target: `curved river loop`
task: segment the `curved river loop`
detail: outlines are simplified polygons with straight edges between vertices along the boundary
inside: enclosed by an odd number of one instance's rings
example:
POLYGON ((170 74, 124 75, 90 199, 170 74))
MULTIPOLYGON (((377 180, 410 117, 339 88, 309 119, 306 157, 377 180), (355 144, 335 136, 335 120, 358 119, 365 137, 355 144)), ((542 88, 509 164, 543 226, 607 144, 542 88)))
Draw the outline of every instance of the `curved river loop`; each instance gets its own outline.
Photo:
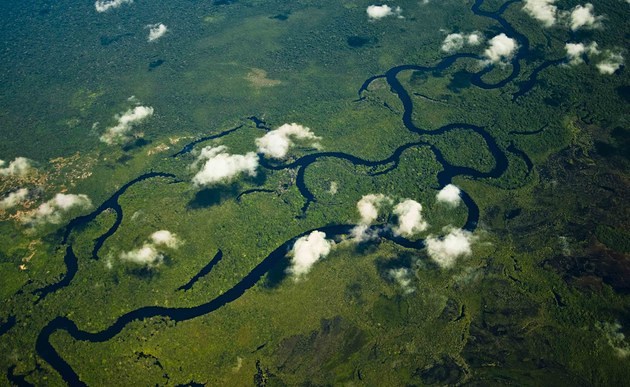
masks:
MULTIPOLYGON (((449 68, 460 59, 482 59, 477 55, 462 53, 446 57, 434 66, 428 67, 409 64, 394 67, 365 81, 358 91, 358 103, 365 99, 363 95, 375 79, 384 79, 401 102, 404 110, 401 118, 406 129, 419 135, 434 136, 446 133, 455 129, 471 130, 483 138, 495 161, 494 167, 488 172, 481 172, 472 168, 448 164, 438 147, 423 141, 411 142, 398 147, 390 156, 382 160, 366 160, 343 152, 322 152, 309 154, 287 164, 279 164, 261 157, 261 166, 270 170, 297 169, 296 184, 305 201, 302 211, 303 216, 311 204, 317 200, 305 182, 305 172, 309 166, 323 159, 330 158, 345 160, 355 165, 368 167, 387 166, 387 169, 371 174, 375 175, 387 173, 397 168, 402 153, 408 149, 421 146, 429 147, 443 168, 438 174, 439 188, 451 183, 455 176, 467 176, 475 179, 500 177, 508 168, 508 159, 506 153, 483 127, 462 123, 452 123, 430 131, 417 127, 412 120, 414 106, 411 97, 397 77, 401 72, 410 70, 422 72, 441 72, 449 68)), ((155 317, 166 317, 176 322, 188 320, 211 313, 240 297, 257 283, 284 259, 295 240, 316 230, 324 232, 330 238, 337 239, 349 234, 354 225, 342 224, 322 227, 306 231, 284 242, 269 254, 234 286, 217 297, 203 304, 193 307, 173 307, 149 306, 136 309, 121 316, 109 327, 99 332, 82 331, 69 317, 56 317, 41 330, 36 341, 36 353, 53 367, 69 385, 86 385, 79 376, 57 351, 50 341, 50 337, 57 332, 64 331, 75 340, 97 343, 107 341, 118 335, 130 322, 155 317)), ((111 208, 116 215, 115 223, 104 233, 95 240, 91 258, 98 259, 100 250, 108 238, 116 232, 122 221, 124 213, 118 199, 128 188, 144 180, 158 178, 179 182, 174 174, 159 172, 148 172, 127 183, 90 214, 73 219, 64 229, 62 243, 66 249, 65 258, 66 272, 59 281, 34 291, 40 300, 70 284, 78 269, 78 260, 69 241, 69 237, 76 228, 92 221, 103 212, 111 208)), ((484 83, 483 76, 493 70, 491 66, 471 75, 471 83, 475 86, 487 90, 500 88, 514 81, 521 71, 520 60, 529 56, 529 42, 527 38, 515 30, 501 15, 512 4, 519 0, 511 0, 505 3, 495 12, 481 10, 483 0, 476 0, 471 9, 474 14, 495 20, 507 35, 516 39, 519 45, 519 52, 511 61, 512 72, 504 79, 494 84, 484 83)), ((538 74, 546 68, 564 63, 563 59, 546 61, 533 70, 528 79, 517 84, 519 90, 512 95, 512 101, 516 100, 533 88, 536 83, 538 74)), ((475 231, 479 217, 479 209, 470 195, 461 190, 461 198, 469 210, 464 230, 475 231)), ((381 236, 407 248, 419 249, 424 248, 424 240, 409 240, 386 231, 382 226, 371 226, 381 236)), ((218 134, 201 138, 192 142, 171 157, 175 158, 190 151, 200 142, 228 135, 240 129, 242 125, 218 134)), ((223 256, 220 249, 212 261, 179 290, 188 290, 200 278, 206 275, 223 256)), ((505 150, 523 159, 530 172, 533 166, 525 153, 511 145, 505 150)), ((11 316, 1 327, 0 335, 15 326, 15 317, 11 316)), ((255 117, 249 117, 259 129, 269 130, 265 123, 255 117)), ((20 376, 13 375, 14 366, 7 375, 12 381, 24 381, 20 376)), ((263 189, 253 189, 242 193, 237 197, 254 192, 269 192, 263 189)))

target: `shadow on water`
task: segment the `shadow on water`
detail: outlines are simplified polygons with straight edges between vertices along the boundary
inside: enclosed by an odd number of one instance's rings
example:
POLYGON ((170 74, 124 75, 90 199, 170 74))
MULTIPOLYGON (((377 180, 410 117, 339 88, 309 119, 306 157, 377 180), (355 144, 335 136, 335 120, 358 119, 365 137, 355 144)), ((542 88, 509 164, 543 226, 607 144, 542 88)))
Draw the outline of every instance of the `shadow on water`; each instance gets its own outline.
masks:
POLYGON ((287 271, 290 265, 290 261, 287 257, 279 260, 276 265, 271 268, 266 275, 263 283, 263 287, 269 289, 273 289, 278 288, 288 275, 287 271))

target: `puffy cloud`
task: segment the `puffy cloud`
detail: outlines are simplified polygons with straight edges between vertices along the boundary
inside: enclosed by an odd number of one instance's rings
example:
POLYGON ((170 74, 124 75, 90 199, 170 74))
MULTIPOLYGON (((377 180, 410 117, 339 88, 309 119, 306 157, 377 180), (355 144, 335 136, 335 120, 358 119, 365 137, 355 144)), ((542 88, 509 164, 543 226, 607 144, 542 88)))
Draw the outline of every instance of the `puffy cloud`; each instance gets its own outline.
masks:
POLYGON ((479 32, 475 31, 467 36, 467 44, 473 46, 479 45, 482 41, 483 39, 483 35, 479 32))
POLYGON ((298 278, 308 273, 313 265, 320 259, 326 257, 330 252, 335 242, 326 239, 326 233, 319 231, 314 231, 307 235, 296 240, 290 253, 291 259, 291 265, 286 271, 298 278))
POLYGON ((596 42, 593 42, 587 45, 583 43, 565 43, 565 49, 570 65, 576 65, 584 63, 584 57, 587 56, 591 57, 594 56, 600 61, 595 65, 601 74, 612 74, 620 68, 624 63, 624 59, 621 53, 608 50, 600 51, 596 42))
POLYGON ((333 182, 330 182, 329 190, 328 191, 331 195, 335 195, 338 191, 338 183, 335 181, 331 181, 333 182))
POLYGON ((153 245, 149 243, 143 245, 141 248, 132 250, 128 252, 124 252, 120 254, 120 259, 126 261, 132 262, 141 265, 151 267, 155 267, 161 264, 164 259, 164 255, 153 245))
POLYGON ((412 273, 410 269, 404 267, 389 269, 388 274, 402 289, 405 294, 409 294, 415 292, 415 287, 411 286, 412 278, 412 273))
POLYGON ((77 208, 85 209, 92 206, 91 200, 86 195, 82 194, 77 195, 73 194, 69 194, 57 193, 54 198, 40 205, 38 208, 31 212, 24 215, 21 219, 22 223, 34 225, 49 223, 57 224, 61 222, 63 214, 76 207, 77 208))
POLYGON ((457 258, 465 256, 469 256, 472 254, 471 245, 474 238, 471 232, 460 229, 451 229, 447 235, 441 238, 430 236, 425 240, 428 254, 440 267, 448 268, 453 266, 457 258))
POLYGON ((461 49, 464 45, 464 35, 457 33, 454 33, 447 35, 441 47, 441 50, 447 52, 455 51, 461 49))
POLYGON ((592 55, 596 55, 600 53, 597 42, 593 42, 588 45, 581 43, 565 43, 565 49, 567 53, 567 57, 569 60, 569 64, 574 65, 580 64, 584 62, 583 56, 587 54, 592 55))
POLYGON ((554 25, 556 21, 557 8, 554 4, 556 0, 525 0, 525 4, 523 8, 524 11, 534 18, 540 21, 546 27, 550 27, 554 25))
POLYGON ((145 120, 149 117, 153 115, 154 111, 153 107, 137 106, 136 107, 127 111, 121 115, 117 116, 118 124, 107 129, 105 133, 100 138, 100 140, 110 145, 126 141, 128 140, 128 133, 130 132, 134 125, 138 124, 145 120))
POLYGON ((0 209, 8 209, 14 207, 25 200, 29 194, 29 190, 25 188, 21 188, 8 194, 7 196, 0 201, 0 209))
POLYGON ((372 223, 378 216, 378 210, 382 204, 387 203, 391 203, 391 199, 386 196, 382 194, 370 194, 362 196, 357 204, 357 208, 360 214, 361 218, 360 223, 368 225, 372 223))
POLYGON ((121 260, 134 263, 151 268, 159 266, 164 260, 164 254, 159 247, 165 247, 173 249, 177 248, 179 246, 180 242, 176 235, 167 230, 160 230, 151 234, 148 241, 144 243, 142 247, 126 252, 122 252, 119 256, 121 260))
POLYGON ((601 330, 608 343, 614 350, 617 355, 622 358, 627 358, 630 354, 630 346, 627 341, 625 335, 622 331, 622 325, 618 322, 611 323, 607 322, 597 322, 596 327, 601 330))
POLYGON ((411 199, 407 199, 395 205, 393 212, 398 218, 398 226, 395 227, 393 231, 398 235, 411 236, 419 232, 426 230, 428 226, 427 222, 422 218, 422 205, 419 203, 411 199))
POLYGON ((148 42, 152 42, 155 41, 165 35, 168 30, 167 26, 161 23, 156 23, 158 24, 149 25, 145 26, 150 29, 149 30, 148 42))
POLYGON ((0 159, 0 175, 7 176, 24 176, 30 171, 31 167, 31 161, 24 157, 18 157, 11 161, 7 167, 3 167, 6 165, 6 161, 0 159))
POLYGON ((389 16, 395 15, 401 17, 402 10, 399 6, 392 8, 386 4, 382 5, 371 5, 367 7, 366 11, 370 20, 377 20, 389 16))
POLYGON ((313 141, 312 145, 318 148, 319 144, 316 142, 322 138, 314 135, 309 128, 295 123, 285 124, 274 130, 268 132, 262 137, 255 140, 255 142, 258 148, 258 152, 264 154, 265 156, 277 159, 283 159, 287 154, 289 149, 293 144, 293 139, 300 140, 308 140, 313 141))
POLYGON ((441 47, 441 51, 449 52, 456 51, 460 49, 466 44, 473 46, 480 44, 483 37, 480 32, 474 32, 470 34, 452 33, 447 35, 441 47))
POLYGON ((133 0, 99 0, 95 2, 95 7, 98 13, 99 12, 105 12, 111 9, 120 7, 122 4, 129 3, 129 4, 133 3, 133 0))
POLYGON ((461 201, 460 193, 460 189, 456 186, 452 184, 448 184, 443 188, 436 194, 436 201, 446 203, 453 206, 457 206, 461 201))
POLYGON ((157 246, 165 246, 171 248, 177 248, 180 242, 176 235, 167 230, 159 230, 150 235, 150 240, 157 246))
POLYGON ((214 147, 210 146, 203 148, 197 160, 192 166, 194 169, 200 161, 204 164, 192 179, 193 183, 197 186, 212 186, 218 184, 229 182, 242 173, 246 173, 251 176, 255 176, 259 161, 258 157, 255 152, 250 152, 244 155, 234 155, 227 153, 227 147, 223 146, 214 147))
POLYGON ((575 31, 582 27, 593 28, 598 28, 602 19, 602 16, 595 16, 593 10, 594 12, 594 8, 591 3, 587 3, 583 6, 578 4, 571 12, 570 17, 570 26, 571 30, 575 31))
POLYGON ((601 74, 606 74, 610 75, 619 69, 624 62, 624 57, 619 53, 615 53, 610 51, 606 51, 606 56, 603 60, 596 65, 597 68, 601 74))
POLYGON ((510 38, 503 33, 502 33, 489 40, 489 47, 484 51, 484 55, 489 59, 486 62, 487 64, 492 63, 497 63, 511 59, 511 58, 518 48, 517 43, 515 39, 510 38))

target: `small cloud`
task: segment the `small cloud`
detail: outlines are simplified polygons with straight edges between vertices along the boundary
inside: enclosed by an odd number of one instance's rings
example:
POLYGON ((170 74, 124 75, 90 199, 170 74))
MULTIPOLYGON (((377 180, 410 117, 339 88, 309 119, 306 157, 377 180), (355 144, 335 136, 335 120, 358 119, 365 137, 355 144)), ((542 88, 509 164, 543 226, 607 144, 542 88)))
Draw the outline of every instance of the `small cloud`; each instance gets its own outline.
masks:
POLYGON ((428 226, 427 222, 422 218, 422 205, 419 203, 411 199, 407 199, 394 206, 393 213, 398 216, 398 226, 392 230, 398 235, 411 236, 419 232, 426 230, 428 226))
POLYGON ((361 218, 360 223, 366 225, 370 224, 377 219, 378 215, 378 211, 381 206, 387 203, 391 203, 391 199, 383 194, 370 194, 362 196, 357 204, 357 208, 360 214, 361 218))
POLYGON ((331 181, 330 184, 328 192, 329 194, 334 195, 338 192, 338 183, 335 181, 331 181))
MULTIPOLYGON (((119 256, 121 260, 134 263, 151 268, 159 266, 164 260, 164 252, 159 248, 163 247, 175 249, 180 245, 180 241, 176 235, 167 230, 159 230, 150 235, 149 241, 145 242, 141 248, 136 249, 126 252, 122 252, 119 256)), ((109 263, 111 266, 111 261, 109 263)))
POLYGON ((411 285, 412 281, 413 274, 410 269, 403 267, 399 268, 388 269, 388 274, 401 288, 405 294, 410 294, 414 292, 415 288, 411 285))
POLYGON ((475 31, 467 36, 467 44, 473 46, 479 45, 483 40, 483 36, 484 35, 479 32, 475 31))
POLYGON ((36 209, 24 215, 21 219, 22 223, 33 225, 33 226, 48 223, 57 224, 61 222, 63 214, 74 208, 86 209, 92 206, 91 200, 86 195, 82 194, 77 195, 73 194, 68 194, 58 193, 54 198, 42 204, 36 209))
POLYGON ((436 200, 439 202, 446 203, 453 206, 458 206, 461 201, 460 193, 460 189, 456 186, 452 184, 448 184, 443 188, 436 194, 436 200))
POLYGON ((459 50, 466 44, 473 46, 480 44, 483 38, 482 34, 478 32, 474 32, 470 34, 452 33, 447 35, 440 49, 445 52, 451 52, 459 50))
POLYGON ((599 72, 606 75, 614 74, 624 63, 624 58, 620 52, 614 52, 608 49, 600 51, 596 42, 593 42, 587 45, 583 43, 565 43, 565 49, 570 65, 578 65, 584 63, 584 57, 594 58, 600 60, 596 65, 599 72))
POLYGON ((124 252, 120 254, 120 260, 132 262, 140 265, 149 267, 150 268, 158 266, 162 263, 164 259, 164 255, 160 252, 157 249, 154 245, 148 243, 143 245, 141 248, 132 250, 128 252, 124 252))
POLYGON ((176 235, 167 230, 160 230, 151 234, 150 238, 153 243, 157 246, 164 246, 170 248, 177 248, 180 242, 176 235))
POLYGON ((600 62, 596 66, 600 73, 603 74, 611 75, 617 71, 624 63, 624 59, 621 53, 616 53, 606 50, 606 57, 600 62))
POLYGON ((542 23, 544 27, 549 27, 553 26, 556 22, 557 8, 554 4, 556 0, 525 0, 525 4, 523 10, 528 13, 528 14, 542 23))
POLYGON ((25 188, 22 188, 10 193, 0 201, 0 209, 8 209, 14 207, 25 200, 29 194, 29 190, 25 188))
POLYGON ((258 152, 264 154, 265 156, 277 159, 281 159, 285 158, 290 147, 294 144, 293 140, 311 141, 311 145, 317 148, 321 147, 318 142, 321 138, 314 135, 314 133, 307 127, 294 123, 289 124, 285 124, 274 130, 268 132, 262 137, 255 140, 255 142, 258 148, 258 152))
POLYGON ((157 24, 148 25, 145 27, 150 29, 149 30, 148 42, 152 42, 155 41, 165 35, 168 31, 168 30, 167 26, 161 23, 157 23, 157 24))
POLYGON ((7 167, 3 167, 7 164, 4 160, 0 160, 0 175, 7 176, 23 176, 27 174, 32 168, 30 160, 24 157, 18 157, 11 161, 7 167))
POLYGON ((471 244, 474 239, 473 234, 468 231, 460 229, 451 229, 448 234, 440 238, 432 236, 427 237, 426 241, 427 252, 430 258, 434 260, 441 268, 449 268, 454 265, 457 258, 472 255, 471 244))
MULTIPOLYGON (((583 63, 584 63, 583 57, 586 52, 586 46, 582 43, 565 43, 565 49, 566 53, 569 60, 569 64, 573 65, 577 65, 583 63)), ((595 44, 597 43, 592 43, 595 44)))
POLYGON ((402 9, 398 6, 393 8, 385 4, 383 5, 371 5, 367 7, 366 11, 370 20, 377 20, 389 16, 397 16, 401 18, 402 9))
POLYGON ((618 357, 623 358, 627 358, 630 354, 630 346, 627 341, 625 335, 622 331, 622 325, 618 322, 613 323, 605 322, 597 322, 596 327, 603 333, 605 338, 610 346, 614 350, 618 357))
POLYGON ((583 27, 590 28, 598 28, 601 24, 602 16, 594 16, 594 8, 591 3, 587 3, 583 6, 578 4, 571 12, 570 17, 570 26, 571 30, 575 31, 583 27))
POLYGON ((193 178, 192 181, 196 186, 212 186, 218 184, 227 183, 231 181, 240 174, 245 173, 251 176, 255 176, 259 161, 258 157, 255 152, 250 152, 244 155, 234 155, 227 153, 227 146, 221 146, 215 147, 209 146, 203 148, 197 160, 191 167, 195 168, 200 161, 203 165, 193 178))
POLYGON ((485 64, 496 63, 502 63, 512 58, 518 47, 516 40, 508 37, 503 33, 502 33, 489 40, 489 46, 484 52, 484 54, 488 59, 485 64))
POLYGON ((441 51, 449 52, 456 51, 460 49, 464 46, 464 35, 457 33, 454 33, 447 35, 441 47, 441 51))
POLYGON ((125 142, 129 140, 129 133, 134 125, 141 123, 149 117, 153 115, 154 111, 153 107, 137 106, 136 107, 127 111, 121 115, 117 116, 118 124, 115 126, 108 128, 104 134, 100 138, 101 141, 110 145, 125 142))
POLYGON ((287 270, 287 272, 293 275, 296 279, 308 273, 312 267, 318 260, 327 256, 334 245, 334 242, 326 239, 326 233, 319 231, 313 231, 308 235, 297 239, 291 251, 288 255, 291 256, 291 265, 287 270))
POLYGON ((96 11, 100 13, 108 11, 108 10, 120 7, 122 4, 129 3, 129 4, 133 3, 133 0, 99 0, 94 3, 96 4, 95 5, 96 11))

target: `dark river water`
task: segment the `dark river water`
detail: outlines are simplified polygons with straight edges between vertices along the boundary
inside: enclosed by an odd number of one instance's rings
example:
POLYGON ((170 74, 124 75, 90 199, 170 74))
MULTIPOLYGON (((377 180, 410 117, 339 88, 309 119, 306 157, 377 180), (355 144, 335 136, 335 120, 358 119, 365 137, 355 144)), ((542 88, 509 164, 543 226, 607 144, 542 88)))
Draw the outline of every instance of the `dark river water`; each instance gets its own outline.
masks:
MULTIPOLYGON (((366 160, 343 152, 323 152, 308 154, 290 163, 281 165, 261 157, 261 167, 273 170, 298 168, 296 184, 305 201, 302 211, 305 215, 309 204, 317 200, 304 181, 305 172, 309 166, 325 158, 335 158, 347 161, 355 165, 372 167, 389 166, 386 170, 374 174, 385 173, 397 168, 402 153, 410 148, 424 146, 430 148, 443 169, 438 175, 439 188, 451 183, 455 176, 467 176, 475 179, 500 177, 508 167, 508 158, 492 136, 482 127, 461 123, 452 123, 431 131, 416 127, 412 121, 413 107, 412 99, 397 77, 400 72, 410 70, 424 72, 442 72, 462 58, 482 59, 475 55, 462 53, 448 56, 433 67, 410 65, 395 66, 382 74, 370 78, 360 87, 358 103, 363 99, 362 95, 374 80, 384 78, 402 103, 404 112, 401 118, 406 128, 414 133, 431 136, 443 134, 453 130, 470 130, 480 135, 484 140, 495 161, 494 167, 489 172, 481 172, 469 167, 452 165, 447 162, 438 148, 423 141, 412 142, 399 147, 388 157, 382 160, 366 160)), ((121 316, 108 328, 99 332, 90 332, 79 329, 73 321, 66 317, 60 316, 50 321, 40 333, 36 343, 37 354, 54 368, 69 385, 84 385, 74 370, 59 354, 50 342, 50 336, 58 331, 65 331, 75 340, 94 342, 104 342, 113 338, 132 321, 156 317, 162 317, 177 321, 184 321, 208 314, 237 299, 258 282, 284 259, 297 238, 308 234, 315 230, 309 230, 286 241, 268 255, 240 281, 224 293, 206 303, 194 307, 186 308, 152 306, 139 308, 121 316)), ((67 271, 58 282, 37 290, 40 299, 69 285, 78 270, 77 258, 68 242, 71 232, 78 227, 88 223, 110 208, 116 215, 115 223, 105 233, 95 240, 92 258, 98 259, 98 253, 105 241, 117 231, 123 219, 123 211, 117 199, 131 186, 145 180, 158 177, 176 180, 176 175, 159 172, 150 172, 130 181, 90 214, 73 219, 65 228, 62 245, 67 245, 65 260, 67 271)), ((500 88, 513 81, 521 73, 520 60, 529 56, 529 41, 500 16, 515 0, 509 1, 493 12, 481 10, 483 0, 476 0, 471 10, 477 15, 493 19, 499 23, 503 32, 518 41, 519 51, 511 61, 511 74, 495 84, 484 83, 483 78, 493 67, 488 67, 470 76, 474 86, 484 89, 500 88)), ((512 95, 515 100, 529 91, 535 85, 538 74, 550 66, 561 64, 563 60, 546 61, 534 70, 527 80, 518 83, 519 90, 512 95)), ((475 230, 479 219, 479 209, 471 196, 462 190, 461 197, 468 210, 467 220, 463 228, 470 231, 475 230)), ((334 239, 348 234, 354 225, 331 225, 315 229, 334 239)), ((219 251, 206 267, 178 290, 189 290, 198 279, 208 274, 224 255, 219 251)), ((171 156, 176 157, 192 151, 194 146, 200 142, 224 136, 242 128, 239 126, 224 132, 198 139, 184 146, 182 150, 171 156)), ((424 247, 424 240, 413 241, 384 232, 381 236, 405 247, 419 249, 424 247)), ((525 153, 510 145, 507 150, 524 160, 529 170, 534 166, 525 153)), ((265 123, 255 117, 249 117, 260 129, 269 130, 265 123)), ((263 189, 254 189, 242 193, 238 197, 253 192, 267 192, 263 189)), ((9 328, 15 324, 14 320, 7 322, 9 328)), ((16 378, 11 369, 12 381, 16 378)))

